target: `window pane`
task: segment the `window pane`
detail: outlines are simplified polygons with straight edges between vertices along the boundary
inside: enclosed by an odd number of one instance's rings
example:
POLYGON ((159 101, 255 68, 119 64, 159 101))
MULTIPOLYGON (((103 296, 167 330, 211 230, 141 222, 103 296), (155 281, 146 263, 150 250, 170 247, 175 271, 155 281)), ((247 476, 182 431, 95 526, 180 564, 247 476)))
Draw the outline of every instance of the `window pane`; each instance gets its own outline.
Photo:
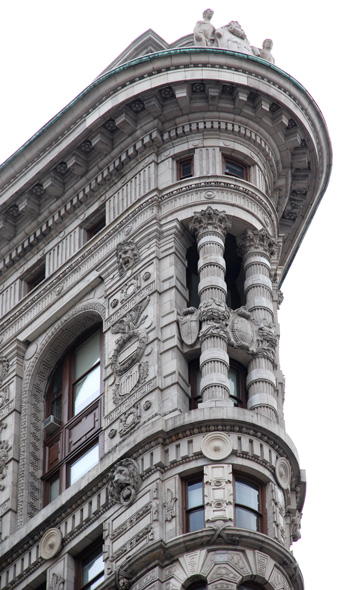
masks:
POLYGON ((94 557, 87 563, 83 563, 82 572, 82 580, 83 586, 94 580, 92 583, 86 586, 86 590, 92 590, 99 585, 104 574, 103 556, 101 552, 100 554, 94 557))
POLYGON ((59 477, 56 478, 56 479, 50 482, 49 487, 49 502, 51 502, 56 499, 59 495, 59 477))
POLYGON ((203 488, 202 481, 197 481, 199 482, 189 483, 188 486, 188 495, 187 508, 190 509, 197 506, 202 506, 203 504, 203 488))
POLYGON ((80 412, 95 399, 99 396, 100 392, 100 367, 99 365, 84 377, 75 385, 74 390, 74 415, 76 415, 80 412))
POLYGON ((194 510, 188 514, 189 520, 189 532, 190 532, 204 528, 204 511, 203 507, 198 509, 194 510))
POLYGON ((86 342, 76 349, 75 353, 74 374, 74 380, 76 380, 94 366, 100 359, 100 331, 98 331, 90 337, 86 342))
POLYGON ((244 178, 244 167, 229 160, 226 160, 225 165, 225 173, 228 174, 233 175, 237 177, 244 178))
POLYGON ((236 503, 241 504, 250 508, 254 510, 259 511, 259 491, 258 487, 251 484, 247 484, 243 482, 236 481, 235 485, 236 497, 236 503))
MULTIPOLYGON (((238 371, 230 366, 228 373, 229 382, 230 386, 230 396, 236 398, 240 398, 240 392, 238 384, 238 371)), ((235 402, 235 405, 238 405, 238 402, 235 402)))
POLYGON ((238 527, 247 529, 255 531, 259 531, 259 520, 258 516, 248 510, 240 507, 236 507, 236 526, 238 527))
POLYGON ((99 459, 99 448, 98 443, 88 451, 77 460, 71 464, 70 469, 70 486, 74 483, 98 463, 99 459))

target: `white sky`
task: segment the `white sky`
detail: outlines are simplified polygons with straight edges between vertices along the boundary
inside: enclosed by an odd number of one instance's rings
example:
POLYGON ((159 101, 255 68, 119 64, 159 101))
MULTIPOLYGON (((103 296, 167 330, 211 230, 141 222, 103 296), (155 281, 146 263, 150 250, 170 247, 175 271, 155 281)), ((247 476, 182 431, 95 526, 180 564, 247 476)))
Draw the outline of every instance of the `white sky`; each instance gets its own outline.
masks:
POLYGON ((150 27, 169 42, 191 32, 202 11, 210 6, 214 10, 213 25, 218 27, 237 19, 246 32, 251 44, 259 46, 266 37, 273 38, 276 64, 304 85, 319 105, 326 119, 333 144, 334 166, 329 188, 282 288, 285 298, 280 311, 282 358, 282 368, 286 376, 286 412, 287 430, 298 447, 302 467, 307 471, 308 489, 302 524, 302 539, 292 547, 304 576, 306 590, 336 588, 345 588, 347 555, 349 477, 346 458, 348 417, 350 409, 348 386, 344 376, 348 360, 347 340, 350 323, 346 307, 342 307, 349 284, 347 253, 348 249, 349 192, 347 180, 349 165, 349 149, 345 142, 350 130, 348 111, 343 113, 350 89, 347 56, 349 52, 348 27, 343 3, 338 0, 324 6, 317 0, 300 0, 273 2, 254 0, 238 3, 216 0, 207 5, 203 0, 177 0, 176 4, 154 0, 130 2, 74 0, 47 1, 39 0, 1 0, 0 4, 2 29, 0 38, 1 72, 0 114, 0 162, 6 159, 93 80, 126 46, 150 27))

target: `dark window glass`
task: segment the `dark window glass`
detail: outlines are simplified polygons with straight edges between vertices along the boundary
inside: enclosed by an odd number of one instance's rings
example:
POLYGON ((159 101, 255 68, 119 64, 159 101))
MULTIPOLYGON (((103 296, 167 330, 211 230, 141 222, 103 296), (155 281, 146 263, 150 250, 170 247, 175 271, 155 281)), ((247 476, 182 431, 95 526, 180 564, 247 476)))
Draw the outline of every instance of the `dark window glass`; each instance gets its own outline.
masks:
POLYGON ((188 289, 189 297, 188 305, 198 308, 200 303, 198 290, 199 282, 198 264, 199 258, 196 242, 187 250, 186 259, 187 259, 186 280, 186 285, 188 289))
POLYGON ((232 400, 235 407, 246 407, 246 371, 245 367, 236 361, 230 358, 230 364, 228 372, 229 383, 230 387, 230 399, 232 400))
POLYGON ((198 404, 202 401, 200 390, 200 385, 201 373, 199 364, 199 360, 198 358, 189 362, 188 366, 189 368, 189 381, 191 394, 190 401, 190 410, 198 408, 198 404))
POLYGON ((83 557, 78 563, 80 571, 78 573, 78 579, 81 582, 78 586, 79 590, 93 590, 99 586, 103 580, 104 576, 104 568, 102 546, 100 545, 86 557, 83 557))
POLYGON ((246 175, 245 173, 246 171, 246 167, 228 158, 224 158, 224 171, 226 175, 229 175, 244 179, 246 175))
POLYGON ((229 308, 234 309, 241 307, 244 303, 243 297, 244 297, 243 281, 241 280, 242 272, 242 260, 237 251, 236 238, 230 234, 227 234, 225 241, 225 249, 224 256, 226 267, 225 281, 227 286, 227 295, 226 302, 229 308))
POLYGON ((178 164, 178 179, 182 179, 186 178, 194 176, 193 175, 193 158, 191 157, 179 161, 178 164))

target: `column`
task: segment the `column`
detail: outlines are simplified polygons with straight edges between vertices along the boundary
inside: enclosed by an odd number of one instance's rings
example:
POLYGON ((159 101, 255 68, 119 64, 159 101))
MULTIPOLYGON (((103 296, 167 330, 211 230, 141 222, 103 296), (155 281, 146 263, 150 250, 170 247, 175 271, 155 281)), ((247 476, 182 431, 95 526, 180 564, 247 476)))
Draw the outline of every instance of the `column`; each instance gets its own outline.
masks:
POLYGON ((196 235, 199 258, 198 268, 199 276, 199 296, 200 300, 199 313, 199 318, 202 322, 199 336, 201 344, 200 366, 201 372, 201 395, 203 403, 227 402, 229 398, 229 387, 228 374, 229 358, 227 352, 227 322, 229 318, 229 311, 226 305, 226 296, 227 290, 225 279, 224 240, 230 225, 224 212, 209 207, 205 210, 194 213, 190 229, 196 235))
POLYGON ((272 284, 270 276, 271 265, 270 260, 276 249, 276 241, 270 237, 266 230, 249 229, 239 238, 238 243, 243 259, 245 274, 245 280, 244 287, 246 299, 246 307, 252 315, 257 327, 257 348, 248 367, 247 383, 248 395, 248 409, 254 410, 277 422, 277 404, 276 381, 274 372, 276 340, 274 322, 274 317, 272 293, 272 284))

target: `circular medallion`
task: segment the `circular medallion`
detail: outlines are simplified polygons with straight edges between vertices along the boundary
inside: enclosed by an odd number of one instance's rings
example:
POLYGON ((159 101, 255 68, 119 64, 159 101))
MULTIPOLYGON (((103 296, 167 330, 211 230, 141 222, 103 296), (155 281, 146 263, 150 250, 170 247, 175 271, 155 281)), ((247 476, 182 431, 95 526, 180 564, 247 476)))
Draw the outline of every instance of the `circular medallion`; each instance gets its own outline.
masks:
POLYGON ((276 475, 276 479, 281 488, 285 490, 289 489, 290 485, 291 473, 291 468, 288 460, 281 456, 276 463, 276 469, 275 473, 276 475))
POLYGON ((226 434, 219 432, 207 434, 203 439, 201 446, 202 451, 205 456, 210 459, 215 460, 221 460, 227 457, 232 452, 233 446, 230 437, 226 434))
POLYGON ((51 528, 44 533, 41 539, 39 547, 39 551, 40 555, 43 559, 48 560, 56 556, 60 552, 62 545, 62 536, 61 531, 57 528, 51 528))

